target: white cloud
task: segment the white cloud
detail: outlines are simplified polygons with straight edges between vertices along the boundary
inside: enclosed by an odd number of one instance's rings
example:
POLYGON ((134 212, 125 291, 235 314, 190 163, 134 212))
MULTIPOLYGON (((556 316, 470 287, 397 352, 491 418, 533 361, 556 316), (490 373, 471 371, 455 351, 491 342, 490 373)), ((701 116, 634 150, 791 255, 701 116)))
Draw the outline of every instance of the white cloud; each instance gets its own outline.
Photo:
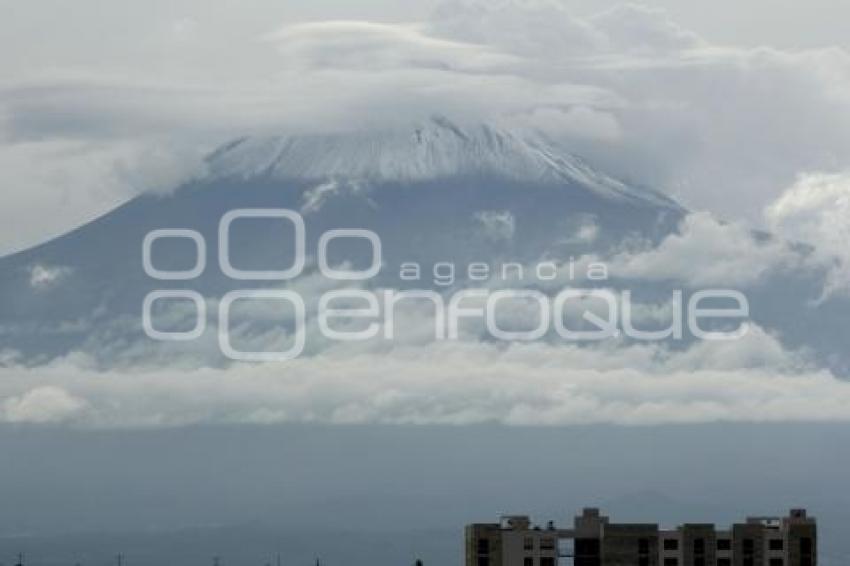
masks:
POLYGON ((621 126, 617 118, 609 111, 579 104, 565 109, 561 108, 541 107, 533 108, 530 112, 516 115, 506 122, 511 123, 557 138, 562 137, 591 140, 602 142, 616 142, 620 140, 623 134, 621 126))
MULTIPOLYGON (((434 113, 538 129, 608 170, 674 193, 693 205, 754 219, 800 171, 843 169, 850 158, 850 54, 840 49, 789 51, 713 46, 658 12, 628 6, 589 18, 576 18, 558 3, 534 1, 448 3, 429 21, 407 24, 341 21, 300 24, 207 45, 204 26, 188 21, 169 28, 170 41, 140 56, 147 64, 118 66, 52 70, 40 67, 27 80, 5 81, 0 94, 1 250, 19 247, 58 227, 57 217, 76 224, 142 190, 165 190, 196 174, 201 150, 243 133, 386 127, 434 113)), ((594 349, 542 344, 504 348, 478 343, 421 344, 376 350, 342 348, 284 366, 184 369, 192 363, 98 372, 80 355, 40 368, 21 367, 12 354, 0 354, 0 412, 3 420, 18 422, 72 421, 91 426, 134 426, 213 422, 498 422, 528 424, 812 420, 847 420, 850 415, 848 385, 826 372, 808 368, 798 353, 786 352, 771 335, 755 330, 745 340, 726 344, 699 343, 681 352, 640 345, 594 349)), ((707 213, 695 213, 658 246, 626 250, 611 259, 614 275, 653 280, 676 279, 692 285, 751 285, 782 269, 808 267, 807 259, 782 239, 757 239, 742 223, 720 223, 707 213)), ((816 261, 835 266, 830 293, 847 282, 847 176, 805 176, 768 209, 767 224, 783 237, 816 244, 816 261)), ((516 223, 508 211, 484 211, 477 220, 497 239, 511 238, 516 223)), ((54 267, 42 266, 32 279, 34 286, 60 280, 54 267)), ((318 206, 335 188, 319 186, 304 206, 318 206)), ((597 234, 589 224, 574 235, 591 242, 597 234)), ((643 318, 663 318, 662 307, 643 309, 643 318)), ((143 346, 131 345, 140 359, 150 354, 143 346)))
POLYGON ((516 53, 528 58, 538 58, 543 54, 550 56, 557 54, 574 55, 578 53, 594 53, 604 48, 607 39, 592 24, 574 17, 559 3, 548 1, 509 2, 455 1, 442 3, 434 12, 429 25, 436 34, 458 40, 466 40, 481 44, 494 45, 508 52, 516 53))
POLYGON ((581 347, 540 343, 507 347, 475 342, 445 342, 373 352, 369 348, 352 352, 351 346, 282 364, 239 365, 224 369, 180 369, 176 367, 96 372, 84 358, 72 357, 41 368, 0 367, 0 394, 4 419, 29 422, 70 421, 85 427, 165 426, 219 422, 281 422, 466 424, 492 422, 520 425, 555 425, 588 423, 647 424, 722 421, 751 422, 845 420, 850 418, 850 385, 824 371, 808 369, 802 356, 783 350, 772 337, 757 329, 737 343, 703 343, 679 353, 652 345, 581 347))
POLYGON ((347 70, 360 69, 385 72, 395 68, 438 68, 455 67, 463 71, 491 70, 498 65, 515 61, 516 58, 494 51, 487 47, 465 42, 448 40, 428 35, 420 25, 390 24, 356 21, 327 21, 289 25, 265 37, 273 43, 289 63, 312 70, 324 68, 335 68, 347 70))
POLYGON ((3 204, 0 208, 0 255, 37 243, 49 237, 57 236, 104 213, 143 191, 168 192, 203 172, 200 148, 190 149, 170 142, 67 139, 48 138, 44 140, 23 141, 0 146, 0 178, 7 187, 2 196, 3 204))
POLYGON ((384 127, 440 113, 456 119, 502 123, 541 130, 611 173, 668 191, 695 208, 709 208, 721 216, 761 221, 760 210, 801 171, 845 168, 850 154, 850 54, 840 49, 789 51, 711 45, 658 11, 635 6, 619 7, 591 17, 577 17, 558 2, 447 2, 427 21, 400 24, 342 20, 296 24, 228 35, 226 23, 175 18, 135 53, 132 65, 32 69, 27 78, 7 81, 0 92, 0 143, 1 180, 13 190, 4 192, 9 234, 1 237, 19 247, 52 230, 38 211, 65 198, 68 228, 114 205, 137 190, 160 189, 183 180, 198 160, 189 154, 246 133, 384 127), (52 150, 56 144, 72 144, 75 155, 52 150))
POLYGON ((319 184, 305 191, 303 198, 303 203, 300 210, 302 214, 308 214, 318 212, 329 198, 339 194, 341 188, 338 181, 332 180, 327 182, 319 184))
POLYGON ((5 398, 0 405, 0 421, 10 423, 20 423, 41 424, 65 422, 80 414, 86 406, 85 401, 73 396, 60 387, 47 385, 33 388, 19 395, 5 398))
POLYGON ((578 226, 575 231, 574 235, 568 238, 567 242, 590 244, 596 241, 600 232, 600 227, 595 216, 591 215, 582 215, 578 226))
POLYGON ((850 154, 850 53, 838 48, 795 51, 713 45, 672 21, 664 12, 635 5, 622 6, 588 18, 575 17, 564 5, 554 2, 460 2, 448 2, 432 21, 434 32, 459 40, 471 40, 525 56, 527 64, 515 71, 549 86, 565 82, 591 85, 606 90, 620 101, 615 106, 599 101, 589 107, 598 117, 611 116, 598 122, 599 132, 618 132, 617 137, 577 135, 567 127, 561 132, 571 148, 612 172, 671 192, 692 208, 711 210, 723 216, 761 222, 760 209, 801 171, 845 167, 850 154))
POLYGON ((692 287, 717 286, 748 286, 763 280, 768 275, 786 269, 792 270, 805 264, 805 258, 782 239, 769 237, 759 238, 745 226, 738 223, 723 223, 714 218, 710 213, 691 213, 682 221, 678 232, 667 236, 658 246, 634 250, 622 251, 609 258, 608 262, 613 276, 653 281, 680 281, 692 287))
POLYGON ((665 54, 670 52, 702 47, 706 44, 697 34, 680 26, 669 17, 667 13, 660 9, 647 7, 636 4, 622 4, 591 18, 591 23, 606 36, 609 49, 617 52, 660 53, 665 54))
POLYGON ((30 268, 30 286, 35 289, 42 290, 51 287, 57 283, 72 272, 70 268, 58 266, 48 266, 37 264, 30 268))
POLYGON ((509 240, 513 238, 516 227, 516 223, 515 218, 510 211, 480 211, 474 214, 475 221, 479 224, 482 231, 487 238, 494 240, 509 240))
MULTIPOLYGON (((639 242, 626 242, 623 249, 605 258, 613 276, 651 281, 679 281, 691 287, 717 286, 751 286, 765 281, 769 277, 793 272, 822 273, 825 279, 820 301, 850 291, 850 248, 846 245, 850 238, 850 176, 845 173, 813 173, 803 175, 764 211, 765 223, 771 234, 756 233, 740 222, 721 222, 707 212, 691 213, 683 219, 677 232, 666 237, 655 246, 639 242)), ((589 255, 585 260, 601 259, 589 255)))
MULTIPOLYGON (((0 420, 22 422, 62 422, 84 427, 128 427, 173 426, 198 423, 275 423, 279 422, 464 424, 496 422, 512 425, 557 425, 587 423, 645 424, 722 421, 763 422, 850 419, 850 384, 813 364, 808 352, 785 349, 777 338, 754 324, 742 340, 671 345, 613 340, 582 346, 553 336, 527 345, 481 341, 481 320, 463 327, 460 341, 435 341, 433 308, 426 303, 404 303, 396 314, 397 339, 391 342, 379 338, 357 343, 333 343, 319 337, 312 308, 308 309, 307 353, 288 363, 206 367, 218 352, 214 320, 203 340, 191 346, 126 340, 126 332, 117 326, 100 325, 90 336, 89 350, 97 353, 98 360, 79 352, 37 367, 27 367, 13 351, 0 358, 0 420)), ((232 330, 244 349, 282 350, 291 346, 278 323, 288 315, 262 304, 238 315, 232 330), (252 324, 243 326, 245 315, 252 324)), ((670 323, 671 304, 637 304, 633 316, 638 328, 663 327, 670 323)), ((500 311, 502 328, 533 327, 537 318, 528 304, 500 311)), ((297 288, 309 305, 333 282, 317 277, 297 281, 297 288)), ((166 312, 165 326, 183 324, 191 309, 184 305, 166 312)), ((123 322, 134 328, 138 322, 132 317, 123 322)))
POLYGON ((823 264, 829 267, 829 277, 824 292, 823 299, 837 293, 850 293, 850 206, 850 174, 821 174, 803 174, 795 184, 785 191, 781 197, 768 207, 765 213, 770 229, 786 238, 813 246, 815 254, 823 264))

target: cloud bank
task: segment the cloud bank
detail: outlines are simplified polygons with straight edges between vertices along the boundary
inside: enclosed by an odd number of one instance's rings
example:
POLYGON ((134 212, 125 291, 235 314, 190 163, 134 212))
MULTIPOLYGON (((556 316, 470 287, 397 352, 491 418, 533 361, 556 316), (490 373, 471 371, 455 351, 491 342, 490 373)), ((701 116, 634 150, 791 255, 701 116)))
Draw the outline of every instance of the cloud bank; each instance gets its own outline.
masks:
POLYGON ((0 368, 1 420, 12 423, 62 423, 85 427, 152 427, 207 423, 268 423, 301 422, 341 424, 454 424, 564 425, 594 423, 641 425, 722 421, 727 422, 828 421, 850 419, 850 383, 839 381, 827 372, 808 367, 802 355, 785 351, 774 338, 757 328, 741 341, 730 343, 703 343, 677 353, 658 346, 641 346, 588 348, 539 344, 504 347, 474 342, 446 342, 381 351, 343 349, 285 364, 239 365, 223 369, 153 368, 98 372, 84 358, 72 356, 37 369, 10 365, 0 368))

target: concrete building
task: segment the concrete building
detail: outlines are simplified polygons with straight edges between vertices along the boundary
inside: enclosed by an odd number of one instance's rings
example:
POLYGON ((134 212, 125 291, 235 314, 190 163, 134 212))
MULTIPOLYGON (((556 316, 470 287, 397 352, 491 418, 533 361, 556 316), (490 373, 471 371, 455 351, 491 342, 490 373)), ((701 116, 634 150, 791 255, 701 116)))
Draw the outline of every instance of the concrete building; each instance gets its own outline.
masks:
POLYGON ((499 522, 467 525, 465 532, 465 566, 817 566, 816 550, 817 544, 816 522, 802 509, 794 509, 784 518, 752 517, 725 530, 716 528, 713 524, 684 524, 668 531, 652 523, 613 523, 597 509, 584 509, 582 515, 576 517, 571 529, 558 528, 550 521, 544 526, 534 525, 527 516, 504 516, 499 522))

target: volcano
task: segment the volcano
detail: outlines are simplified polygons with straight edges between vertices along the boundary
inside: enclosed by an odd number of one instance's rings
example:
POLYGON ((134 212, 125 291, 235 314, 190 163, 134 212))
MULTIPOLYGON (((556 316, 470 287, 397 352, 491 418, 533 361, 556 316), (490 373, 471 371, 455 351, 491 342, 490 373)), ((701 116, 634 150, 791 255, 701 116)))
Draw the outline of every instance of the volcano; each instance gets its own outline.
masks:
MULTIPOLYGON (((167 194, 143 194, 90 223, 37 247, 0 259, 0 350, 22 363, 37 364, 74 352, 82 352, 107 365, 139 355, 137 346, 147 340, 140 315, 145 298, 152 290, 192 290, 213 302, 234 289, 277 287, 282 282, 236 280, 223 270, 219 251, 221 219, 232 210, 288 210, 303 219, 305 267, 301 276, 306 281, 317 272, 316 251, 322 234, 339 229, 369 229, 381 241, 381 269, 366 285, 378 288, 424 287, 445 291, 440 282, 428 277, 411 282, 400 275, 406 265, 414 264, 428 275, 438 266, 452 265, 452 288, 474 285, 465 279, 468 265, 526 265, 544 261, 562 264, 591 253, 602 256, 630 241, 652 246, 675 232, 688 211, 663 193, 613 178, 540 135, 514 132, 483 125, 462 126, 439 117, 428 121, 390 130, 239 138, 225 144, 207 157, 203 174, 167 194), (144 239, 155 230, 193 230, 203 242, 205 270, 190 280, 158 280, 145 271, 142 260, 144 239)), ((750 290, 753 320, 777 333, 790 344, 819 350, 841 374, 848 364, 841 329, 846 308, 814 307, 805 300, 789 301, 789 297, 814 297, 818 283, 811 274, 769 280, 750 290)), ((296 254, 294 225, 273 217, 234 221, 227 237, 231 266, 243 272, 281 271, 292 265, 296 254)), ((151 261, 159 271, 185 272, 198 264, 196 244, 189 238, 163 238, 151 248, 151 261)), ((328 251, 328 263, 360 269, 374 261, 372 248, 354 239, 339 239, 328 251)), ((609 285, 639 290, 661 301, 669 284, 613 280, 609 285)))

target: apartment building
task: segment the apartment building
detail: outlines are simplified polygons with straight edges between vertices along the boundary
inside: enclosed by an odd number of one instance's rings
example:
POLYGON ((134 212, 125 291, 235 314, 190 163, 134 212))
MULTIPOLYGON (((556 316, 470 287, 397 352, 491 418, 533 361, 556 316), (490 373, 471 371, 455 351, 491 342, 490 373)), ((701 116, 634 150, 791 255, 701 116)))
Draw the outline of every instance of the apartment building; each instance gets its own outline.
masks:
POLYGON ((528 516, 504 516, 499 522, 467 525, 465 532, 465 566, 817 566, 817 536, 815 519, 807 516, 805 509, 792 509, 787 517, 751 517, 726 529, 718 529, 713 524, 687 523, 672 529, 663 529, 654 523, 613 523, 597 509, 587 507, 574 521, 572 528, 559 528, 551 521, 543 526, 533 524, 528 516))

